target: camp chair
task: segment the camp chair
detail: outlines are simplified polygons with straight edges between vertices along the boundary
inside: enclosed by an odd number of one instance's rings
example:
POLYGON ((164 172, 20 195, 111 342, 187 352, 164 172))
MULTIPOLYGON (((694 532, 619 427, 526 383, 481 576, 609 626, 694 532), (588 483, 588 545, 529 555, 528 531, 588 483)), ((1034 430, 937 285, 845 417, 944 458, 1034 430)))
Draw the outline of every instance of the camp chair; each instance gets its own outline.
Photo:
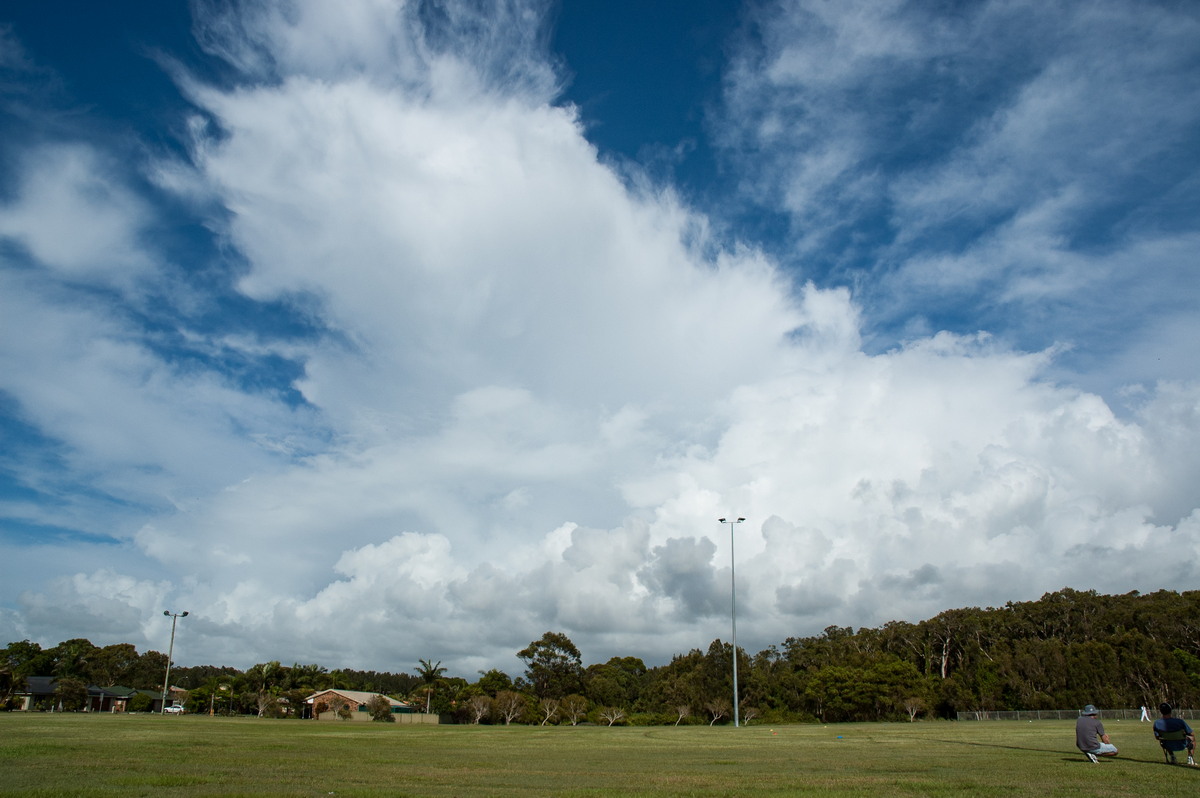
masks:
POLYGON ((1179 729, 1174 731, 1162 732, 1158 733, 1158 740, 1164 752, 1164 756, 1166 764, 1176 764, 1176 752, 1185 751, 1188 747, 1188 742, 1187 735, 1184 729, 1179 729))

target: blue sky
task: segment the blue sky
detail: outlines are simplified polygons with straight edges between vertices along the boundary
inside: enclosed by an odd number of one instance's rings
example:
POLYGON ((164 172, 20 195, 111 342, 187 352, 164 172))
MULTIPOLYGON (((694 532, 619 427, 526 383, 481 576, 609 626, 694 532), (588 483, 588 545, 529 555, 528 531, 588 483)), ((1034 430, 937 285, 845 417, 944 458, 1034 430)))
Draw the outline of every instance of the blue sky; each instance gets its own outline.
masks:
POLYGON ((739 641, 752 650, 827 627, 924 618, 951 607, 1029 599, 1063 586, 1114 591, 1194 587, 1199 533, 1200 297, 1200 11, 1181 3, 665 2, 654 4, 269 0, 145 3, 6 3, 0 16, 0 641, 79 637, 162 648, 165 609, 190 611, 175 648, 180 662, 249 665, 270 659, 401 671, 434 657, 467 676, 484 667, 516 670, 515 652, 548 629, 567 632, 590 662, 633 653, 652 663, 727 634, 729 540, 717 517, 738 514, 739 641))

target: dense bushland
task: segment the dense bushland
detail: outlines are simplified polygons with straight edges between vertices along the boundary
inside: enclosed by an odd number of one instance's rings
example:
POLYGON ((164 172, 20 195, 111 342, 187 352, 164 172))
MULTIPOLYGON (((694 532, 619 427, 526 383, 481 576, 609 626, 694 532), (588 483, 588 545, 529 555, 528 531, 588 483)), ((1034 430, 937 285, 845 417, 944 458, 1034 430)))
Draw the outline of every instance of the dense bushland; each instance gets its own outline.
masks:
MULTIPOLYGON (((841 721, 952 717, 957 711, 1070 708, 1089 703, 1110 707, 1154 706, 1165 699, 1181 706, 1197 706, 1200 693, 1200 591, 1114 595, 1064 589, 1030 602, 1010 603, 998 608, 949 610, 919 623, 892 621, 878 628, 829 627, 819 636, 789 639, 752 656, 739 649, 740 718, 744 721, 841 721)), ((293 715, 310 693, 329 687, 376 692, 411 701, 417 709, 454 715, 460 722, 650 724, 727 723, 732 719, 731 647, 721 640, 676 656, 668 663, 650 668, 633 655, 585 666, 579 651, 564 633, 549 632, 518 653, 527 670, 515 678, 495 669, 472 681, 447 675, 439 663, 421 659, 414 674, 261 663, 245 671, 210 665, 172 668, 172 683, 189 690, 189 710, 225 714, 293 715)), ((167 656, 154 650, 140 655, 129 643, 100 647, 76 638, 47 649, 28 641, 11 642, 0 654, 0 703, 19 690, 25 676, 54 676, 66 683, 160 689, 167 656)))

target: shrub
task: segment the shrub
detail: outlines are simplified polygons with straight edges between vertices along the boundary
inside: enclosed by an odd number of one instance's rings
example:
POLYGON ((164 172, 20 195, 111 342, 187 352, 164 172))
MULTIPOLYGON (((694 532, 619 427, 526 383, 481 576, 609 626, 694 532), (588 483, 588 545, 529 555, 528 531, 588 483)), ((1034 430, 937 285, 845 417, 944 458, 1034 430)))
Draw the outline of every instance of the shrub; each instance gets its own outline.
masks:
POLYGON ((366 708, 374 722, 395 722, 394 716, 391 710, 391 704, 383 695, 375 695, 367 701, 366 708))
POLYGON ((126 707, 128 712, 149 712, 153 704, 153 699, 149 696, 143 693, 135 693, 128 701, 126 707))

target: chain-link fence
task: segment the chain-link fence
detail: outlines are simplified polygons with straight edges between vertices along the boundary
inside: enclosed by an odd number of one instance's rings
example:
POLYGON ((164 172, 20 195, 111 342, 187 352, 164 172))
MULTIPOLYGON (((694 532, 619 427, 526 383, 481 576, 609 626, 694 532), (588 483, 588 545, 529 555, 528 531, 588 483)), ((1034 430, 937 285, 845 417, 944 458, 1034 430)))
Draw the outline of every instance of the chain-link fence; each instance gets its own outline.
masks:
MULTIPOLYGON (((959 721, 976 720, 980 721, 989 720, 1028 721, 1035 720, 1076 720, 1080 715, 1080 709, 1071 710, 1033 710, 1011 711, 980 711, 958 712, 956 716, 959 721)), ((1140 720, 1142 713, 1141 709, 1102 709, 1100 713, 1101 720, 1140 720)), ((1176 709, 1172 715, 1187 720, 1196 720, 1200 715, 1196 709, 1176 709)), ((1146 712, 1151 722, 1161 717, 1156 707, 1147 707, 1146 712)))

